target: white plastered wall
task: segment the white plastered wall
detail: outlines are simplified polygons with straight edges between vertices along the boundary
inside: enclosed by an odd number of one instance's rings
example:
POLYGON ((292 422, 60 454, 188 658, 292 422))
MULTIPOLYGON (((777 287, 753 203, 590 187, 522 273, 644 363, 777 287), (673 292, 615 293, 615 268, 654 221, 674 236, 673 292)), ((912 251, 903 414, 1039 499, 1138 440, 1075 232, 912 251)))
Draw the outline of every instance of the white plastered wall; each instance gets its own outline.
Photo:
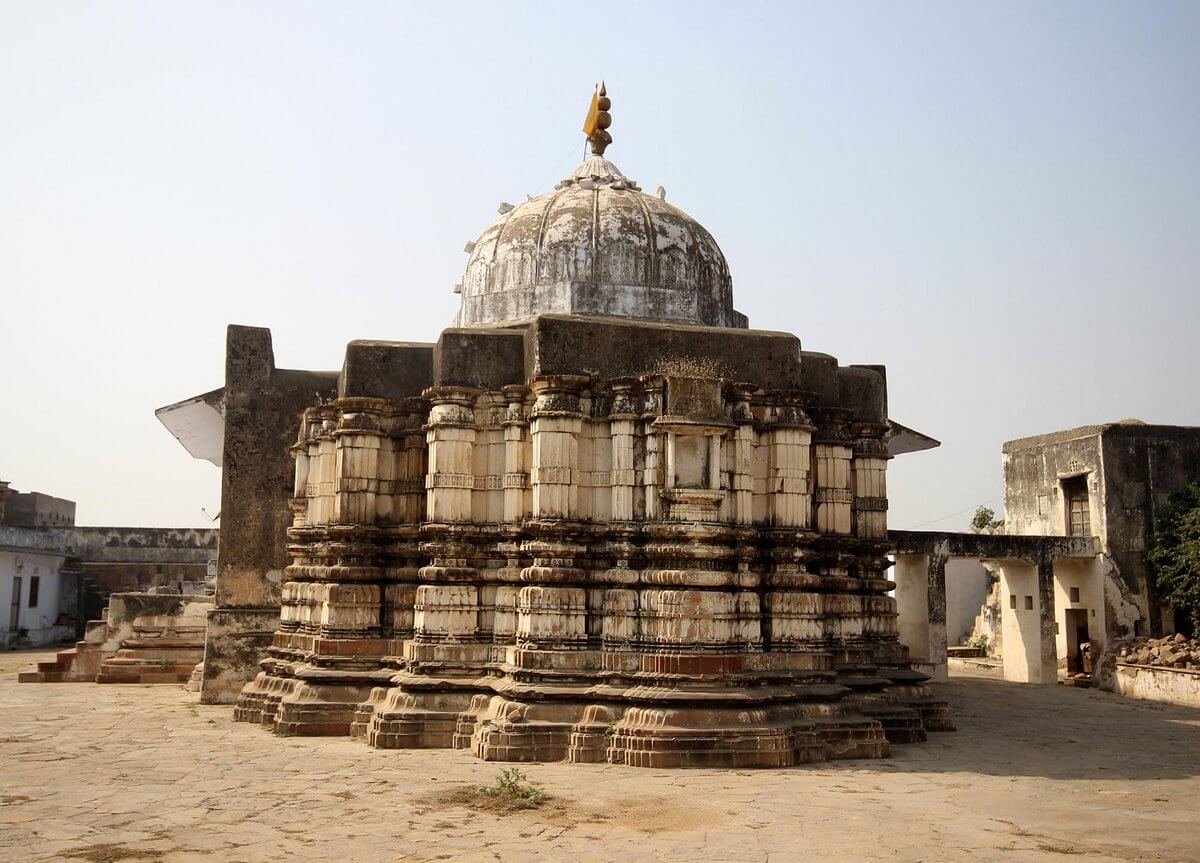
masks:
POLYGON ((1050 683, 1054 680, 1046 680, 1042 664, 1040 609, 1037 566, 1019 561, 1004 561, 1000 563, 1001 597, 1001 608, 1004 678, 1009 681, 1028 683, 1050 683))
POLYGON ((17 630, 25 629, 31 645, 40 646, 56 643, 64 631, 54 626, 59 613, 61 594, 61 577, 60 570, 64 557, 57 555, 34 552, 0 550, 0 645, 7 645, 17 634, 10 630, 11 610, 13 598, 14 577, 21 578, 17 630), (33 576, 39 579, 38 601, 35 607, 29 607, 30 588, 33 576))
POLYGON ((951 558, 946 565, 946 632, 949 645, 958 645, 970 632, 987 598, 989 581, 989 575, 978 559, 951 558))
POLYGON ((1067 657, 1068 636, 1066 620, 1067 609, 1087 609, 1088 637, 1103 644, 1107 643, 1105 630, 1104 577, 1098 562, 1093 559, 1080 560, 1060 559, 1054 562, 1054 578, 1057 655, 1061 664, 1067 657), (1077 588, 1079 600, 1071 601, 1071 588, 1077 588))

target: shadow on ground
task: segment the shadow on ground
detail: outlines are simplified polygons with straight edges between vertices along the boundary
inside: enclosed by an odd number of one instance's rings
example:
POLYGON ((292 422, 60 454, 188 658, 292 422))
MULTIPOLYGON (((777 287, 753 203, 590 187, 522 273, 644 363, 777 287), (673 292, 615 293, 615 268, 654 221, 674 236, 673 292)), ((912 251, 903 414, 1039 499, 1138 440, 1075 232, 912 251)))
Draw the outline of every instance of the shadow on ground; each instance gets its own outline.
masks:
POLYGON ((935 686, 937 694, 949 701, 958 732, 931 735, 928 743, 920 746, 896 746, 888 763, 903 771, 917 773, 980 773, 996 776, 1027 776, 1061 780, 1092 779, 1164 780, 1200 776, 1200 710, 1132 699, 1097 690, 1013 683, 980 674, 967 673, 935 686))

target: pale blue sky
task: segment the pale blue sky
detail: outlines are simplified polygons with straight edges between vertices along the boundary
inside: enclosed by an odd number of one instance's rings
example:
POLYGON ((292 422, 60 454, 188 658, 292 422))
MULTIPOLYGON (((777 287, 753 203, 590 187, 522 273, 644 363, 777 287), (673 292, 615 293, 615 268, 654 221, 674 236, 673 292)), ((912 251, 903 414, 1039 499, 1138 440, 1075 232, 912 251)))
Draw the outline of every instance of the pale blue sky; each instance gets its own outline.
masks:
MULTIPOLYGON (((943 440, 942 448, 891 463, 892 526, 913 527, 1001 495, 1000 444, 1010 438, 1131 416, 1154 422, 1200 425, 1200 3, 587 3, 0 3, 0 28, 0 479, 77 500, 82 524, 195 525, 219 507, 219 471, 189 457, 152 416, 154 408, 221 385, 226 323, 271 326, 280 366, 337 369, 350 338, 433 340, 453 315, 465 244, 494 218, 498 202, 546 191, 581 158, 580 124, 594 80, 606 77, 614 104, 612 160, 649 190, 658 187, 711 230, 730 260, 737 304, 757 327, 794 331, 809 349, 888 366, 892 417, 943 440)), ((963 528, 969 512, 928 526, 963 528)))

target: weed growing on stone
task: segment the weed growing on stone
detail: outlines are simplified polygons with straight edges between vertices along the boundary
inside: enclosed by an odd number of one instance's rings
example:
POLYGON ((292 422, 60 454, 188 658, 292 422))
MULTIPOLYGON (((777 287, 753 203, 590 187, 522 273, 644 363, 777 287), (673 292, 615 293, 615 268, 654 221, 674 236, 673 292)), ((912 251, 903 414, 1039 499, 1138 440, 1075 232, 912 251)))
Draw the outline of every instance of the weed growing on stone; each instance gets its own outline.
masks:
POLYGON ((494 783, 488 786, 478 785, 468 785, 451 792, 446 799, 447 803, 464 806, 480 811, 503 814, 538 808, 550 798, 545 791, 532 784, 524 772, 516 768, 507 768, 500 770, 494 783))

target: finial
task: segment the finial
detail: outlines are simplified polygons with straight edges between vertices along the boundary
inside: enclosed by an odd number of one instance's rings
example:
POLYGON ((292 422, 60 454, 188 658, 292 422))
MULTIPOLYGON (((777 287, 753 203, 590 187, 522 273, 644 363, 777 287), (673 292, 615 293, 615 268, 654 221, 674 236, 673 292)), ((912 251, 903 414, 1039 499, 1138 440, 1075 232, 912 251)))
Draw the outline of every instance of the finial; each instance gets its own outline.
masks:
POLYGON ((583 129, 590 143, 592 153, 599 156, 603 156, 605 148, 613 141, 607 130, 613 120, 608 112, 611 107, 611 100, 607 97, 605 83, 602 81, 594 92, 593 96, 583 129))

